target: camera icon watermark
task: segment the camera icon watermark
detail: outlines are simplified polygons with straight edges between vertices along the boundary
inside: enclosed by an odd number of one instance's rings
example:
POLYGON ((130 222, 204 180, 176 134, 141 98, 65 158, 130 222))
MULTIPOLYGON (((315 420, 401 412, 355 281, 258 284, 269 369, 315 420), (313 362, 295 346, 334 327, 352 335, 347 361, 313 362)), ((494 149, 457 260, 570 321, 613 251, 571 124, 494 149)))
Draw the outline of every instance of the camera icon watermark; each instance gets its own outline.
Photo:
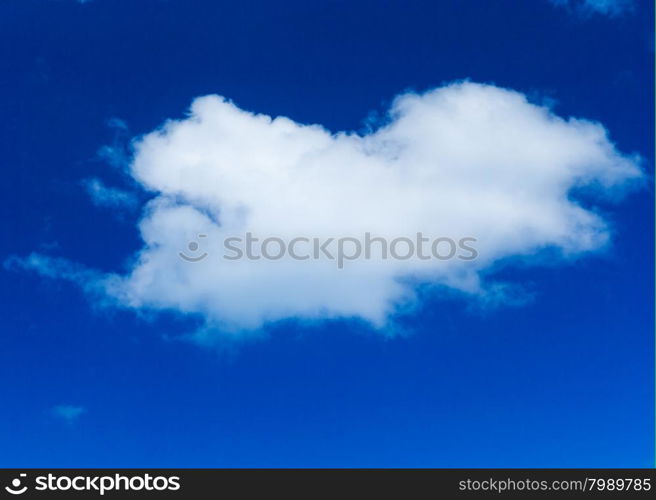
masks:
MULTIPOLYGON (((184 260, 188 262, 195 263, 199 262, 206 258, 209 254, 201 250, 202 253, 190 256, 183 252, 179 252, 178 255, 184 260)), ((200 245, 198 241, 190 241, 187 245, 187 250, 191 253, 195 253, 199 251, 200 245)), ((207 238, 207 234, 198 234, 198 239, 202 239, 207 238)))
POLYGON ((21 478, 25 478, 27 473, 21 473, 18 478, 14 478, 11 482, 11 486, 5 486, 5 490, 9 493, 13 495, 20 495, 26 492, 28 488, 26 485, 21 487, 22 481, 21 483, 21 478))

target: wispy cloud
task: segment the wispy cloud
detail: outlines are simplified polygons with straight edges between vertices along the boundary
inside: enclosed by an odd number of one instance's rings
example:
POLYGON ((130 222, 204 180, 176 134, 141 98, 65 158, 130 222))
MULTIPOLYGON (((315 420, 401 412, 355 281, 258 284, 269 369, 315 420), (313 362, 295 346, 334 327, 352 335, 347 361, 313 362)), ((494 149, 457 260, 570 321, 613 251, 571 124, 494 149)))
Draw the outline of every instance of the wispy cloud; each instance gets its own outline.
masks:
POLYGON ((117 117, 113 117, 106 121, 107 127, 114 132, 111 144, 101 147, 98 152, 98 158, 112 166, 122 170, 128 167, 130 154, 129 147, 129 129, 127 123, 123 120, 117 117))
POLYGON ((576 12, 583 14, 599 14, 611 16, 617 16, 630 11, 634 8, 634 0, 550 0, 554 5, 569 8, 576 12))
POLYGON ((105 307, 112 305, 116 300, 106 293, 113 287, 110 282, 114 279, 111 275, 107 275, 97 271, 88 269, 82 265, 63 258, 56 258, 41 254, 36 252, 24 257, 10 256, 4 260, 3 267, 10 271, 33 271, 46 278, 68 281, 79 286, 88 297, 92 300, 94 305, 105 307))
POLYGON ((58 405, 52 408, 51 412, 53 416, 66 422, 67 423, 74 423, 86 412, 86 408, 82 406, 73 405, 65 404, 61 404, 63 405, 58 405))
POLYGON ((138 198, 134 193, 117 188, 106 186, 99 178, 92 178, 84 181, 84 186, 92 201, 96 206, 103 207, 132 210, 136 208, 138 204, 138 198))

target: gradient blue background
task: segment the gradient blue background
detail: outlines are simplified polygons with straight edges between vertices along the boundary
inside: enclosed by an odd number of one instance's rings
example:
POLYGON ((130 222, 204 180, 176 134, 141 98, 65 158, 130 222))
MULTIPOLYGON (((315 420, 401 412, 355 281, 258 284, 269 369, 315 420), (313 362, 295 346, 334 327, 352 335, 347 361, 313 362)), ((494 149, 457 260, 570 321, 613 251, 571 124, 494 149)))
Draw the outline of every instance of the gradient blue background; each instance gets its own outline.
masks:
MULTIPOLYGON (((449 467, 650 466, 654 464, 654 243, 653 190, 650 185, 618 205, 598 205, 615 227, 614 245, 609 252, 568 265, 503 271, 503 276, 530 289, 536 297, 525 306, 479 311, 462 301, 428 296, 420 313, 402 320, 411 335, 389 341, 346 321, 306 329, 289 322, 271 329, 270 338, 224 354, 166 338, 188 332, 192 322, 167 315, 144 320, 126 312, 95 311, 75 286, 0 269, 0 467, 191 466, 445 466, 449 467), (54 417, 51 408, 60 404, 83 405, 87 412, 71 424, 54 417)), ((2 220, 0 258, 38 251, 66 257, 103 270, 119 270, 140 244, 135 227, 138 212, 120 216, 93 207, 79 181, 96 175, 115 185, 129 186, 117 170, 98 158, 98 148, 150 131, 167 118, 182 116, 193 97, 213 92, 228 96, 243 108, 324 125, 332 130, 361 130, 371 111, 382 111, 393 96, 406 89, 423 90, 461 77, 514 88, 538 99, 554 99, 556 112, 602 121, 621 151, 641 153, 650 176, 653 171, 653 3, 638 0, 635 11, 616 18, 576 15, 545 0, 357 1, 216 1, 96 0, 82 5, 72 0, 0 0, 0 147, 2 220), (126 137, 106 125, 113 116, 130 126, 126 137)))

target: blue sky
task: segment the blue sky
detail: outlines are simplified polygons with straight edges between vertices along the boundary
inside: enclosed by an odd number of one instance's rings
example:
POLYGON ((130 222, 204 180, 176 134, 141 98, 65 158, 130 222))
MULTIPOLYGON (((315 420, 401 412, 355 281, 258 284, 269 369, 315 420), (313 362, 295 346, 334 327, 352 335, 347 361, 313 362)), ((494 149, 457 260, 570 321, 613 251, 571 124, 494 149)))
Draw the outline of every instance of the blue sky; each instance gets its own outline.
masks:
POLYGON ((574 116, 601 123, 620 152, 640 155, 646 183, 617 201, 586 196, 579 202, 609 223, 610 245, 569 261, 542 255, 538 266, 511 262, 490 271, 499 282, 512 283, 524 300, 486 308, 470 297, 424 288, 414 310, 393 319, 402 336, 383 335, 360 320, 339 318, 307 324, 292 317, 266 326, 263 338, 206 346, 180 339, 199 326, 199 316, 141 308, 106 307, 71 281, 53 279, 9 265, 0 271, 3 346, 0 350, 0 465, 7 467, 149 467, 322 466, 441 467, 652 466, 654 462, 653 73, 653 11, 649 1, 621 2, 622 9, 593 8, 594 2, 509 1, 371 2, 240 2, 123 0, 6 0, 0 3, 0 89, 3 225, 2 260, 39 253, 103 273, 123 273, 143 244, 137 225, 150 194, 126 171, 132 138, 152 132, 167 119, 182 119, 194 98, 212 93, 229 97, 242 109, 363 134, 382 120, 394 97, 408 91, 420 93, 463 79, 521 92, 533 103, 547 103, 558 117, 574 116))

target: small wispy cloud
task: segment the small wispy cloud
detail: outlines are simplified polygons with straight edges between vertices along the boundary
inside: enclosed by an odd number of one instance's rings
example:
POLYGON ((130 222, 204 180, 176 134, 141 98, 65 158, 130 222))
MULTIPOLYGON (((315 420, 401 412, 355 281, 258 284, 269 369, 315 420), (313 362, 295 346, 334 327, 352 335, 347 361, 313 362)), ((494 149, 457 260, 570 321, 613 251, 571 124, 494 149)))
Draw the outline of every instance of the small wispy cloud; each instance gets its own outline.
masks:
POLYGON ((66 404, 62 404, 53 407, 51 411, 52 415, 56 418, 60 419, 68 423, 74 423, 86 412, 86 408, 82 406, 72 405, 66 404))
POLYGON ((129 128, 126 122, 120 118, 112 117, 106 121, 106 126, 113 131, 113 138, 111 144, 101 147, 97 154, 100 160, 120 170, 127 168, 130 160, 129 133, 129 128))
POLYGON ((136 208, 138 201, 137 197, 133 193, 117 188, 106 186, 99 178, 92 178, 84 181, 84 186, 94 205, 101 207, 132 209, 136 208))
POLYGON ((67 281, 78 285, 83 291, 88 296, 101 307, 106 307, 111 304, 105 299, 107 289, 112 287, 111 280, 107 280, 103 274, 62 258, 55 258, 33 253, 25 257, 9 256, 3 262, 4 269, 8 271, 33 271, 44 277, 67 281))
POLYGON ((552 4, 563 7, 567 7, 580 14, 600 14, 610 16, 617 16, 623 14, 632 10, 634 6, 634 0, 550 0, 552 4))

